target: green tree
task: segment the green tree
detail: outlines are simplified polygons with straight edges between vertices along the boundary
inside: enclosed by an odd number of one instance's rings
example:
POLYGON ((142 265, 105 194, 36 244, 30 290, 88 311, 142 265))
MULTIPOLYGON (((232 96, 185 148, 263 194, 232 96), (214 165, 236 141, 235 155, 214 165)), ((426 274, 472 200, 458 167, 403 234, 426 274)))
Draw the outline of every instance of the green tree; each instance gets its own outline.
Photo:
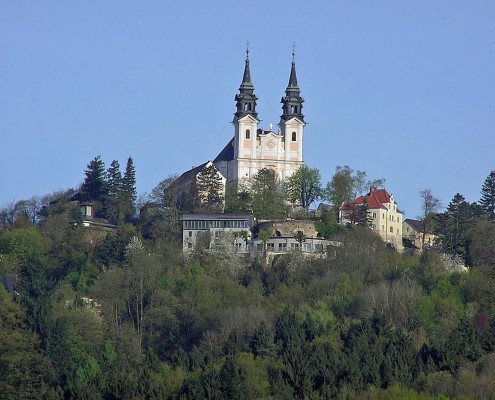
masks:
POLYGON ((443 237, 442 241, 445 250, 452 253, 466 255, 467 239, 467 233, 470 223, 470 215, 469 205, 461 194, 457 193, 448 205, 443 217, 443 237))
POLYGON ((474 226, 472 234, 470 250, 473 266, 479 267, 482 266, 487 267, 495 277, 495 225, 489 221, 481 220, 474 226))
POLYGON ((286 309, 277 320, 275 328, 275 338, 280 347, 279 355, 283 364, 283 376, 285 380, 293 389, 296 397, 302 399, 309 393, 312 386, 313 374, 314 374, 313 361, 314 354, 311 345, 306 340, 305 332, 303 326, 294 313, 286 309))
POLYGON ((485 214, 489 221, 495 221, 495 170, 490 172, 490 173, 484 182, 481 191, 481 195, 480 204, 483 209, 485 214))
POLYGON ((271 356, 275 355, 276 351, 276 347, 274 343, 274 336, 272 331, 265 321, 261 321, 255 329, 252 337, 250 341, 250 347, 253 354, 257 357, 264 357, 271 356))
POLYGON ((93 201, 103 204, 107 195, 107 188, 105 176, 105 165, 100 156, 97 156, 89 163, 85 172, 85 179, 80 189, 80 193, 81 201, 93 201))
POLYGON ((136 187, 135 169, 132 157, 129 157, 127 161, 126 166, 125 172, 122 180, 121 201, 122 210, 124 214, 126 222, 130 222, 135 214, 135 205, 137 196, 136 187))
POLYGON ((105 211, 106 217, 110 219, 113 222, 118 222, 123 216, 121 212, 122 205, 120 201, 123 187, 122 175, 120 171, 120 165, 117 160, 113 160, 110 166, 107 171, 107 197, 105 201, 105 211))
POLYGON ((226 183, 225 188, 225 213, 245 213, 251 211, 251 196, 244 182, 239 182, 238 180, 234 180, 226 183))
POLYGON ((365 199, 358 209, 357 212, 356 224, 360 225, 361 226, 368 227, 371 225, 372 219, 368 210, 368 204, 366 200, 365 199))
POLYGON ((200 206, 202 211, 211 212, 218 212, 222 211, 224 202, 224 186, 218 170, 213 163, 203 169, 197 176, 197 183, 196 181, 197 190, 200 201, 200 206))
POLYGON ((237 400, 246 399, 246 391, 242 384, 241 375, 236 361, 233 356, 228 356, 225 361, 220 371, 219 378, 219 386, 221 390, 222 395, 222 399, 229 400, 237 400))
POLYGON ((285 216, 285 207, 283 201, 283 196, 280 185, 274 171, 264 168, 263 168, 253 177, 251 185, 252 206, 253 212, 258 219, 279 219, 285 216))
POLYGON ((316 168, 310 168, 303 164, 293 175, 289 177, 285 185, 286 198, 293 204, 299 203, 306 211, 312 203, 320 198, 322 193, 321 180, 321 176, 319 170, 316 168))
POLYGON ((267 230, 260 230, 257 235, 257 238, 262 241, 263 247, 263 255, 265 258, 266 254, 266 246, 267 242, 269 239, 273 234, 271 231, 267 230))
POLYGON ((325 198, 338 210, 344 202, 349 202, 353 199, 355 188, 355 179, 353 176, 353 169, 346 165, 344 166, 337 166, 335 173, 330 181, 327 183, 325 193, 325 198))
POLYGON ((39 337, 28 328, 24 322, 24 313, 18 302, 14 301, 0 283, 0 388, 1 398, 6 400, 23 399, 43 399, 48 398, 49 386, 54 380, 55 372, 49 359, 42 354, 39 337))

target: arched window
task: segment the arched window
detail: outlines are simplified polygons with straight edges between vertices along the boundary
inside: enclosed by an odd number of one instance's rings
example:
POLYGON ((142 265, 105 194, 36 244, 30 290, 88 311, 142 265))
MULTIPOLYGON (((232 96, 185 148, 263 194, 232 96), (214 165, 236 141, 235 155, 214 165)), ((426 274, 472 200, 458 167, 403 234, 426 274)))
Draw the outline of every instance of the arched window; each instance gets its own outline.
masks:
POLYGON ((295 106, 292 105, 291 108, 290 112, 293 113, 295 113, 295 106))
POLYGON ((296 132, 292 132, 292 141, 296 141, 297 140, 297 136, 296 132))
POLYGON ((246 139, 250 139, 250 131, 248 128, 245 132, 245 137, 246 139))

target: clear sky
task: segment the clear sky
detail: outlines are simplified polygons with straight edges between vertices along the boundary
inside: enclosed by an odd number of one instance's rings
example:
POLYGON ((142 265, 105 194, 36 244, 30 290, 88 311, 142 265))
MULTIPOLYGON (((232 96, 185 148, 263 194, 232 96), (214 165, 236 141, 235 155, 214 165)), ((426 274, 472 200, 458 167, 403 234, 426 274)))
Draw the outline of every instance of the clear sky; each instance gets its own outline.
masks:
POLYGON ((326 184, 339 164, 366 171, 370 178, 386 178, 386 187, 410 219, 420 214, 419 191, 428 187, 446 205, 458 191, 469 201, 478 201, 482 182, 495 167, 495 1, 486 1, 258 1, 186 1, 0 1, 0 208, 11 202, 80 185, 88 162, 99 154, 108 166, 115 158, 124 166, 128 156, 134 159, 139 194, 149 191, 164 178, 214 158, 233 135, 234 97, 241 83, 247 39, 250 44, 251 74, 257 96, 262 128, 279 122, 281 99, 289 78, 292 44, 296 42, 296 63, 306 119, 304 158, 310 167, 318 167, 326 184))

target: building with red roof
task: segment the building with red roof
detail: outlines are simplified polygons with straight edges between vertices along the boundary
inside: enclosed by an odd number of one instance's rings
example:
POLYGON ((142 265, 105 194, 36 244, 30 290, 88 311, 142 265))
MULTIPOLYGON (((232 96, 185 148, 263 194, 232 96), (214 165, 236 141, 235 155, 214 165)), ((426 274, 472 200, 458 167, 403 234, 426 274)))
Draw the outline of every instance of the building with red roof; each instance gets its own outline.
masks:
POLYGON ((369 192, 365 195, 360 196, 351 202, 343 203, 339 211, 339 221, 343 224, 351 224, 362 223, 362 209, 366 210, 367 215, 366 224, 374 231, 378 233, 385 242, 394 246, 398 249, 402 249, 402 231, 403 213, 399 209, 393 196, 385 188, 371 188, 369 192))

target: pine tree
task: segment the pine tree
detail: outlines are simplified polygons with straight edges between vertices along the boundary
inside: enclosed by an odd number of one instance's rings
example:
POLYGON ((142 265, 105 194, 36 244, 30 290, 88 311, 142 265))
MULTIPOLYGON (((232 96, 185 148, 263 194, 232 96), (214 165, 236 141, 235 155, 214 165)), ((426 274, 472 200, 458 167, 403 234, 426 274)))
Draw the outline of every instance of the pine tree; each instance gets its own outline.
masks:
POLYGON ((457 193, 453 198, 447 207, 444 217, 444 237, 443 242, 445 250, 453 253, 465 255, 466 253, 466 235, 468 227, 469 227, 470 207, 461 194, 457 193))
POLYGON ((199 197, 201 201, 201 209, 208 212, 220 212, 223 208, 224 194, 224 185, 216 167, 212 163, 210 166, 206 166, 197 176, 197 188, 199 197))
POLYGON ((245 388, 243 388, 241 377, 235 358, 232 356, 228 356, 225 361, 220 372, 219 379, 219 385, 222 394, 221 399, 236 400, 246 399, 247 397, 245 392, 245 388))
POLYGON ((489 221, 495 221, 495 170, 490 172, 483 185, 481 191, 481 195, 480 204, 484 211, 489 221))
POLYGON ((356 222, 354 222, 358 225, 366 227, 370 227, 372 219, 368 210, 368 203, 365 199, 362 204, 357 208, 356 222))
POLYGON ((113 222, 118 222, 121 214, 121 208, 120 199, 122 190, 123 182, 122 176, 120 170, 120 165, 117 160, 113 160, 110 166, 107 171, 107 198, 105 204, 105 215, 113 222))
POLYGON ((135 170, 132 157, 129 157, 126 164, 126 169, 122 180, 121 203, 122 211, 124 214, 126 221, 130 221, 134 215, 135 209, 135 203, 137 198, 136 185, 135 170))
POLYGON ((85 172, 86 177, 80 189, 82 201, 87 201, 104 202, 107 192, 105 177, 105 166, 100 156, 97 156, 89 163, 85 172))

